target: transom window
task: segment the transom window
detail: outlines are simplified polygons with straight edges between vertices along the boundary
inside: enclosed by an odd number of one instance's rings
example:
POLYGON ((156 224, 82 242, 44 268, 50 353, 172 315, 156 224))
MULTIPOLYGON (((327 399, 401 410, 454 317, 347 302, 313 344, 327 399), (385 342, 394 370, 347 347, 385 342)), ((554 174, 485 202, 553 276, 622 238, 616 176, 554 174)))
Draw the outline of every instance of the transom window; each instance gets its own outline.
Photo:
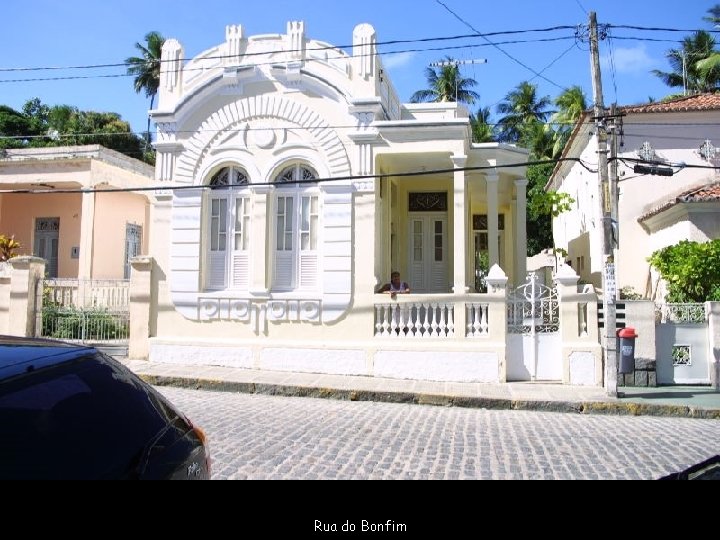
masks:
POLYGON ((246 185, 250 182, 246 172, 236 167, 224 167, 217 172, 210 180, 209 185, 215 187, 238 186, 246 185))
POLYGON ((299 182, 317 179, 318 177, 317 173, 312 169, 306 165, 302 164, 294 164, 283 169, 273 182, 278 183, 286 183, 299 182))

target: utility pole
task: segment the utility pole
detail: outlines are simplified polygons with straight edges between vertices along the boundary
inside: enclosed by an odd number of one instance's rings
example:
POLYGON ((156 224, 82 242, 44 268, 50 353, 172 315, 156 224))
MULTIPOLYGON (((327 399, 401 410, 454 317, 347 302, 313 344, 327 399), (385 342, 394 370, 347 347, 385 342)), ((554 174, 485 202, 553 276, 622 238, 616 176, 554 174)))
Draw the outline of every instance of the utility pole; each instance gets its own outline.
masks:
POLYGON ((616 288, 615 267, 613 257, 613 236, 612 219, 614 202, 613 197, 613 190, 610 185, 608 168, 607 119, 604 107, 599 55, 598 30, 596 12, 589 12, 589 31, 594 107, 598 146, 598 169, 603 230, 603 310, 604 314, 603 347, 605 364, 604 375, 604 386, 607 394, 612 397, 617 397, 618 370, 616 344, 616 307, 615 302, 616 288))

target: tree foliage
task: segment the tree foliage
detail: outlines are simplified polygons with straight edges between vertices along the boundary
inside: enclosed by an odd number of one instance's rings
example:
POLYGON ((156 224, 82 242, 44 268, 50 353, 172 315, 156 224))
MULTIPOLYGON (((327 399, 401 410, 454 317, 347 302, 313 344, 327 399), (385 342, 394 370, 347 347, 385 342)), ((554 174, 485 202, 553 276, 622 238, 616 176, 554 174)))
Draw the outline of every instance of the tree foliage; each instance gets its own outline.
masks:
POLYGON ((705 243, 701 243, 684 240, 675 245, 666 247, 656 251, 648 259, 652 266, 656 268, 668 286, 667 302, 693 302, 720 301, 720 238, 705 243))
POLYGON ((66 105, 49 106, 34 98, 26 102, 21 113, 7 106, 0 106, 0 135, 8 138, 0 138, 0 148, 27 148, 98 144, 152 164, 155 157, 150 153, 144 152, 144 141, 132 132, 130 124, 122 119, 119 114, 110 112, 80 111, 77 107, 66 105))
POLYGON ((478 84, 474 79, 461 77, 458 64, 450 57, 446 57, 441 66, 435 67, 427 67, 425 72, 428 88, 414 92, 410 99, 411 103, 430 102, 457 102, 472 105, 481 96, 471 89, 478 84))
POLYGON ((497 107, 498 114, 502 115, 498 122, 499 140, 506 142, 520 142, 530 126, 539 123, 544 124, 551 112, 548 108, 552 102, 548 96, 539 97, 537 91, 537 85, 524 81, 506 95, 504 99, 497 107))
MULTIPOLYGON (((124 61, 128 65, 127 74, 133 76, 134 89, 138 93, 144 92, 146 97, 150 98, 150 109, 153 109, 154 100, 160 85, 161 59, 165 39, 158 31, 151 31, 145 35, 145 44, 135 42, 135 48, 140 52, 140 56, 129 57, 124 61)), ((148 116, 147 128, 145 140, 146 146, 145 150, 149 152, 150 134, 150 116, 148 116)))
POLYGON ((470 118, 472 137, 472 141, 475 143, 494 142, 495 138, 493 126, 490 122, 490 111, 489 107, 480 107, 475 115, 471 113, 470 118))
POLYGON ((718 53, 715 49, 716 43, 715 39, 708 31, 698 31, 690 36, 683 38, 682 49, 671 49, 667 51, 666 56, 673 71, 665 72, 657 69, 651 72, 658 77, 668 86, 675 88, 686 88, 691 94, 716 91, 720 86, 720 62, 718 62, 718 53))

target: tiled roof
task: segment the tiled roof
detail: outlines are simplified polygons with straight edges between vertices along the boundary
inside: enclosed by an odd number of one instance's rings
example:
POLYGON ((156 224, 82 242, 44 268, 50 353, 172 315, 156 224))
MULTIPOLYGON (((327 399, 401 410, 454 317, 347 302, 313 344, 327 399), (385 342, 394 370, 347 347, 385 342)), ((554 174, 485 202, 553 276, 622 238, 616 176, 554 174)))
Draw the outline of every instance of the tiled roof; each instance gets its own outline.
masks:
POLYGON ((710 110, 720 110, 720 94, 711 94, 707 93, 703 94, 682 97, 669 101, 635 105, 623 106, 619 107, 619 110, 624 113, 656 113, 679 112, 701 111, 710 110))
POLYGON ((720 182, 715 182, 697 186, 685 191, 651 207, 648 211, 644 212, 637 220, 641 222, 666 210, 677 204, 684 203, 720 202, 720 182))

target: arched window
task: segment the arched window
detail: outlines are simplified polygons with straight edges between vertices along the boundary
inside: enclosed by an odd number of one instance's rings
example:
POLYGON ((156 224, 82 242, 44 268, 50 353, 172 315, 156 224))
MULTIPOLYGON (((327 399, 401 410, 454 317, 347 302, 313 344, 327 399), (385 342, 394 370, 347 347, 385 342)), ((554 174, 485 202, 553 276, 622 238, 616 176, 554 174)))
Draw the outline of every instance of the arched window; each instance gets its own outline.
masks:
POLYGON ((250 193, 244 188, 248 183, 248 176, 244 170, 233 166, 223 168, 213 175, 209 183, 213 188, 209 193, 207 210, 208 220, 208 266, 206 274, 206 288, 210 290, 238 289, 247 290, 249 282, 250 254, 250 193))
POLYGON ((247 174, 241 169, 234 167, 224 167, 214 174, 209 183, 210 186, 216 187, 239 186, 248 184, 249 180, 247 174))
POLYGON ((287 183, 307 181, 317 179, 318 177, 317 173, 309 167, 303 164, 294 164, 283 169, 276 177, 274 181, 276 183, 287 183))
POLYGON ((316 183, 307 181, 317 179, 318 175, 313 169, 303 164, 294 164, 283 169, 274 179, 276 186, 273 289, 280 291, 318 289, 318 253, 320 222, 320 202, 316 183))

